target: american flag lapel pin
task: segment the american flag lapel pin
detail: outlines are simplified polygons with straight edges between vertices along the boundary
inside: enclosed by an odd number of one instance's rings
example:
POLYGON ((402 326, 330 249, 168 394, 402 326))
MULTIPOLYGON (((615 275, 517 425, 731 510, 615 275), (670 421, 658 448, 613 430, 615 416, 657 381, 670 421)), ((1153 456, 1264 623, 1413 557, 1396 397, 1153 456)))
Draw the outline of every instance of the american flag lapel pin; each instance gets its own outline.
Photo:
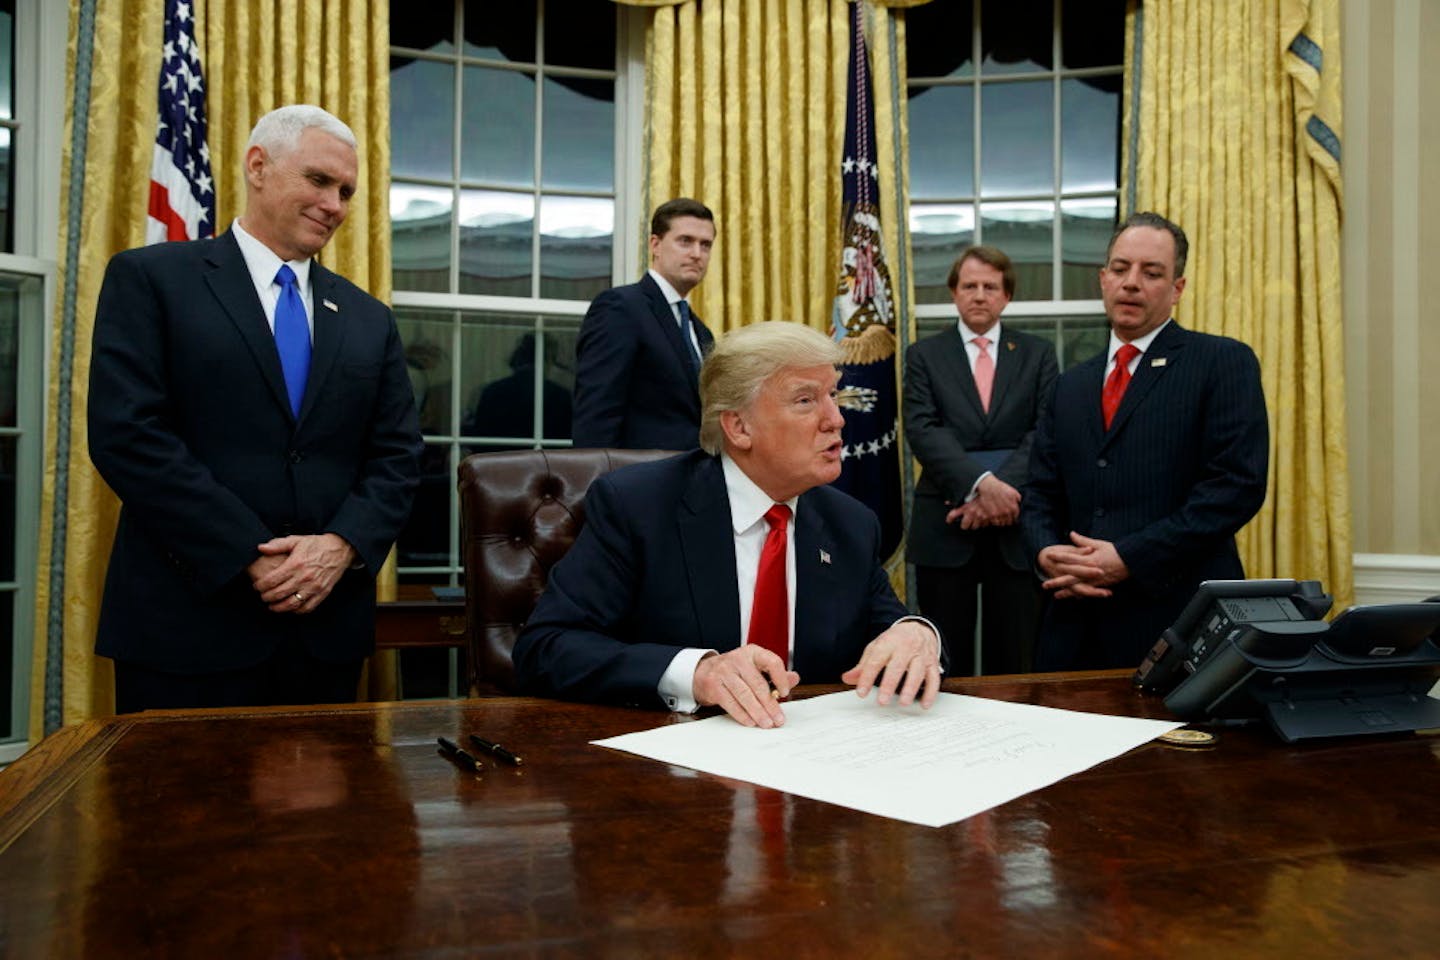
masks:
POLYGON ((825 549, 819 549, 819 557, 820 561, 823 565, 827 565, 831 564, 831 556, 825 549))
POLYGON ((338 306, 332 301, 328 299, 322 299, 323 306, 333 312, 338 312, 338 306))

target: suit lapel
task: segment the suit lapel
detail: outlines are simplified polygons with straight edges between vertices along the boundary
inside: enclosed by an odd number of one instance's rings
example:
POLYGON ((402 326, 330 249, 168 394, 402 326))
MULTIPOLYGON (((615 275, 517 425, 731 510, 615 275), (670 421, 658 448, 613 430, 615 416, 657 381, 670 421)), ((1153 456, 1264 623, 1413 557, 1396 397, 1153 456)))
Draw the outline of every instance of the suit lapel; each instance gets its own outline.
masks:
POLYGON ((1002 407, 1010 387, 1018 378, 1027 358, 1026 345, 1007 333, 996 343, 994 356, 995 372, 989 409, 986 417, 993 418, 1002 407))
MULTIPOLYGON (((802 495, 797 505, 795 520, 795 557, 796 587, 793 656, 793 667, 804 677, 809 666, 830 658, 834 645, 834 631, 830 604, 826 599, 834 597, 836 589, 834 563, 836 551, 813 497, 802 495)), ((824 674, 825 670, 814 670, 815 674, 824 674)))
POLYGON ((972 411, 978 422, 983 423, 986 417, 985 411, 980 401, 978 391, 969 360, 968 352, 964 337, 956 327, 951 329, 953 349, 945 351, 945 358, 950 368, 945 378, 952 382, 972 408, 972 411))
POLYGON ((1076 368, 1076 376, 1080 379, 1081 387, 1080 396, 1085 398, 1082 423, 1089 436, 1091 448, 1097 448, 1107 442, 1107 432, 1104 425, 1102 405, 1102 394, 1107 362, 1106 352, 1102 351, 1099 355, 1085 361, 1076 368))
POLYGON ((706 456, 692 474, 677 521, 689 589, 699 628, 699 646, 724 651, 740 646, 740 622, 733 528, 722 467, 718 458, 706 456))
POLYGON ((345 328, 336 275, 321 266, 318 262, 312 261, 310 274, 313 302, 314 341, 310 369, 300 415, 301 422, 305 419, 333 368, 342 346, 345 328))
POLYGON ((1147 395, 1176 362, 1185 345, 1185 331, 1173 321, 1158 335, 1141 357, 1135 372, 1124 394, 1106 438, 1107 443, 1119 434, 1136 409, 1142 405, 1147 395))
POLYGON ((698 376, 692 359, 693 353, 692 348, 686 344, 673 310, 653 278, 648 273, 640 281, 651 307, 652 317, 659 326, 663 335, 671 347, 688 380, 698 391, 698 376))
POLYGON ((245 260, 233 235, 228 231, 212 244, 207 256, 210 267, 205 276, 206 283, 222 309, 233 324, 251 352, 274 399, 284 410, 287 416, 292 416, 277 348, 245 260))

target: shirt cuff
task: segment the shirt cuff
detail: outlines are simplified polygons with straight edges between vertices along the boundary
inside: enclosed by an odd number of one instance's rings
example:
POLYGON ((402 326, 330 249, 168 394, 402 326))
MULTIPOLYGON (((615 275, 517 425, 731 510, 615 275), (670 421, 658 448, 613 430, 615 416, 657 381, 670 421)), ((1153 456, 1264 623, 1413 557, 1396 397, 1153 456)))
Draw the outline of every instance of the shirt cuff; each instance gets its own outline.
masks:
POLYGON ((657 693, 671 711, 679 713, 694 713, 699 707, 693 696, 693 679, 698 662, 705 656, 716 651, 700 648, 683 648, 674 657, 662 675, 657 686, 657 693))
POLYGON ((932 631, 935 639, 937 651, 937 659, 941 675, 945 673, 947 666, 944 646, 941 640, 940 632, 933 622, 921 616, 915 615, 907 615, 896 620, 895 624, 908 621, 921 623, 932 631))
POLYGON ((986 477, 992 475, 993 471, 986 470, 979 475, 973 484, 963 502, 968 503, 974 500, 978 495, 978 487, 981 481, 986 477))

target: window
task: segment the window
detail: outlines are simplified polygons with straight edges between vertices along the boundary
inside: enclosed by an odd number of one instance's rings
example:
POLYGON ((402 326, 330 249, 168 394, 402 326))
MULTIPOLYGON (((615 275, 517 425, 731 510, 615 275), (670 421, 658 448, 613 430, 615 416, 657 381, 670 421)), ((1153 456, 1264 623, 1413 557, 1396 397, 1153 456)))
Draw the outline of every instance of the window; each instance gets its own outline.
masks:
POLYGON ((470 452, 569 445, 575 343, 581 319, 593 296, 614 284, 628 267, 624 248, 636 239, 626 220, 635 220, 621 198, 629 142, 627 101, 639 104, 642 62, 628 63, 624 8, 591 0, 527 0, 500 5, 484 0, 457 0, 453 3, 394 4, 391 29, 393 300, 426 441, 422 483, 411 519, 397 542, 402 593, 461 583, 456 465, 470 452))
POLYGON ((957 316, 945 281, 954 258, 969 243, 986 243, 1003 249, 1016 265, 1017 291, 1004 320, 1053 339, 1063 367, 1104 349, 1106 333, 1097 275, 1118 211, 1120 106, 1123 75, 1124 0, 976 0, 930 4, 907 11, 908 104, 910 139, 910 230, 914 257, 917 333, 924 336, 954 324, 957 316))
POLYGON ((60 155, 65 84, 63 71, 69 12, 66 6, 30 0, 0 0, 0 765, 23 753, 28 739, 37 552, 43 448, 42 433, 45 374, 44 345, 54 301, 60 155))
POLYGON ((12 205, 14 194, 14 173, 12 145, 16 136, 15 103, 15 4, 14 0, 0 0, 0 57, 4 58, 0 65, 0 251, 14 252, 14 239, 12 205))

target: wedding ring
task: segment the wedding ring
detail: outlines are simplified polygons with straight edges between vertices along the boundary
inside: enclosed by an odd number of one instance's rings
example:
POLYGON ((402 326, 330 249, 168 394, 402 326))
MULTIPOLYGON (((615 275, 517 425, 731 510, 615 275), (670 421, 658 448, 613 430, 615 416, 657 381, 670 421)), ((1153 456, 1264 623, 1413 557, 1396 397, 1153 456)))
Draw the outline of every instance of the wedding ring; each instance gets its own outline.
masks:
POLYGON ((295 592, 293 596, 297 603, 298 604, 303 604, 304 600, 304 595, 300 592, 295 592))

